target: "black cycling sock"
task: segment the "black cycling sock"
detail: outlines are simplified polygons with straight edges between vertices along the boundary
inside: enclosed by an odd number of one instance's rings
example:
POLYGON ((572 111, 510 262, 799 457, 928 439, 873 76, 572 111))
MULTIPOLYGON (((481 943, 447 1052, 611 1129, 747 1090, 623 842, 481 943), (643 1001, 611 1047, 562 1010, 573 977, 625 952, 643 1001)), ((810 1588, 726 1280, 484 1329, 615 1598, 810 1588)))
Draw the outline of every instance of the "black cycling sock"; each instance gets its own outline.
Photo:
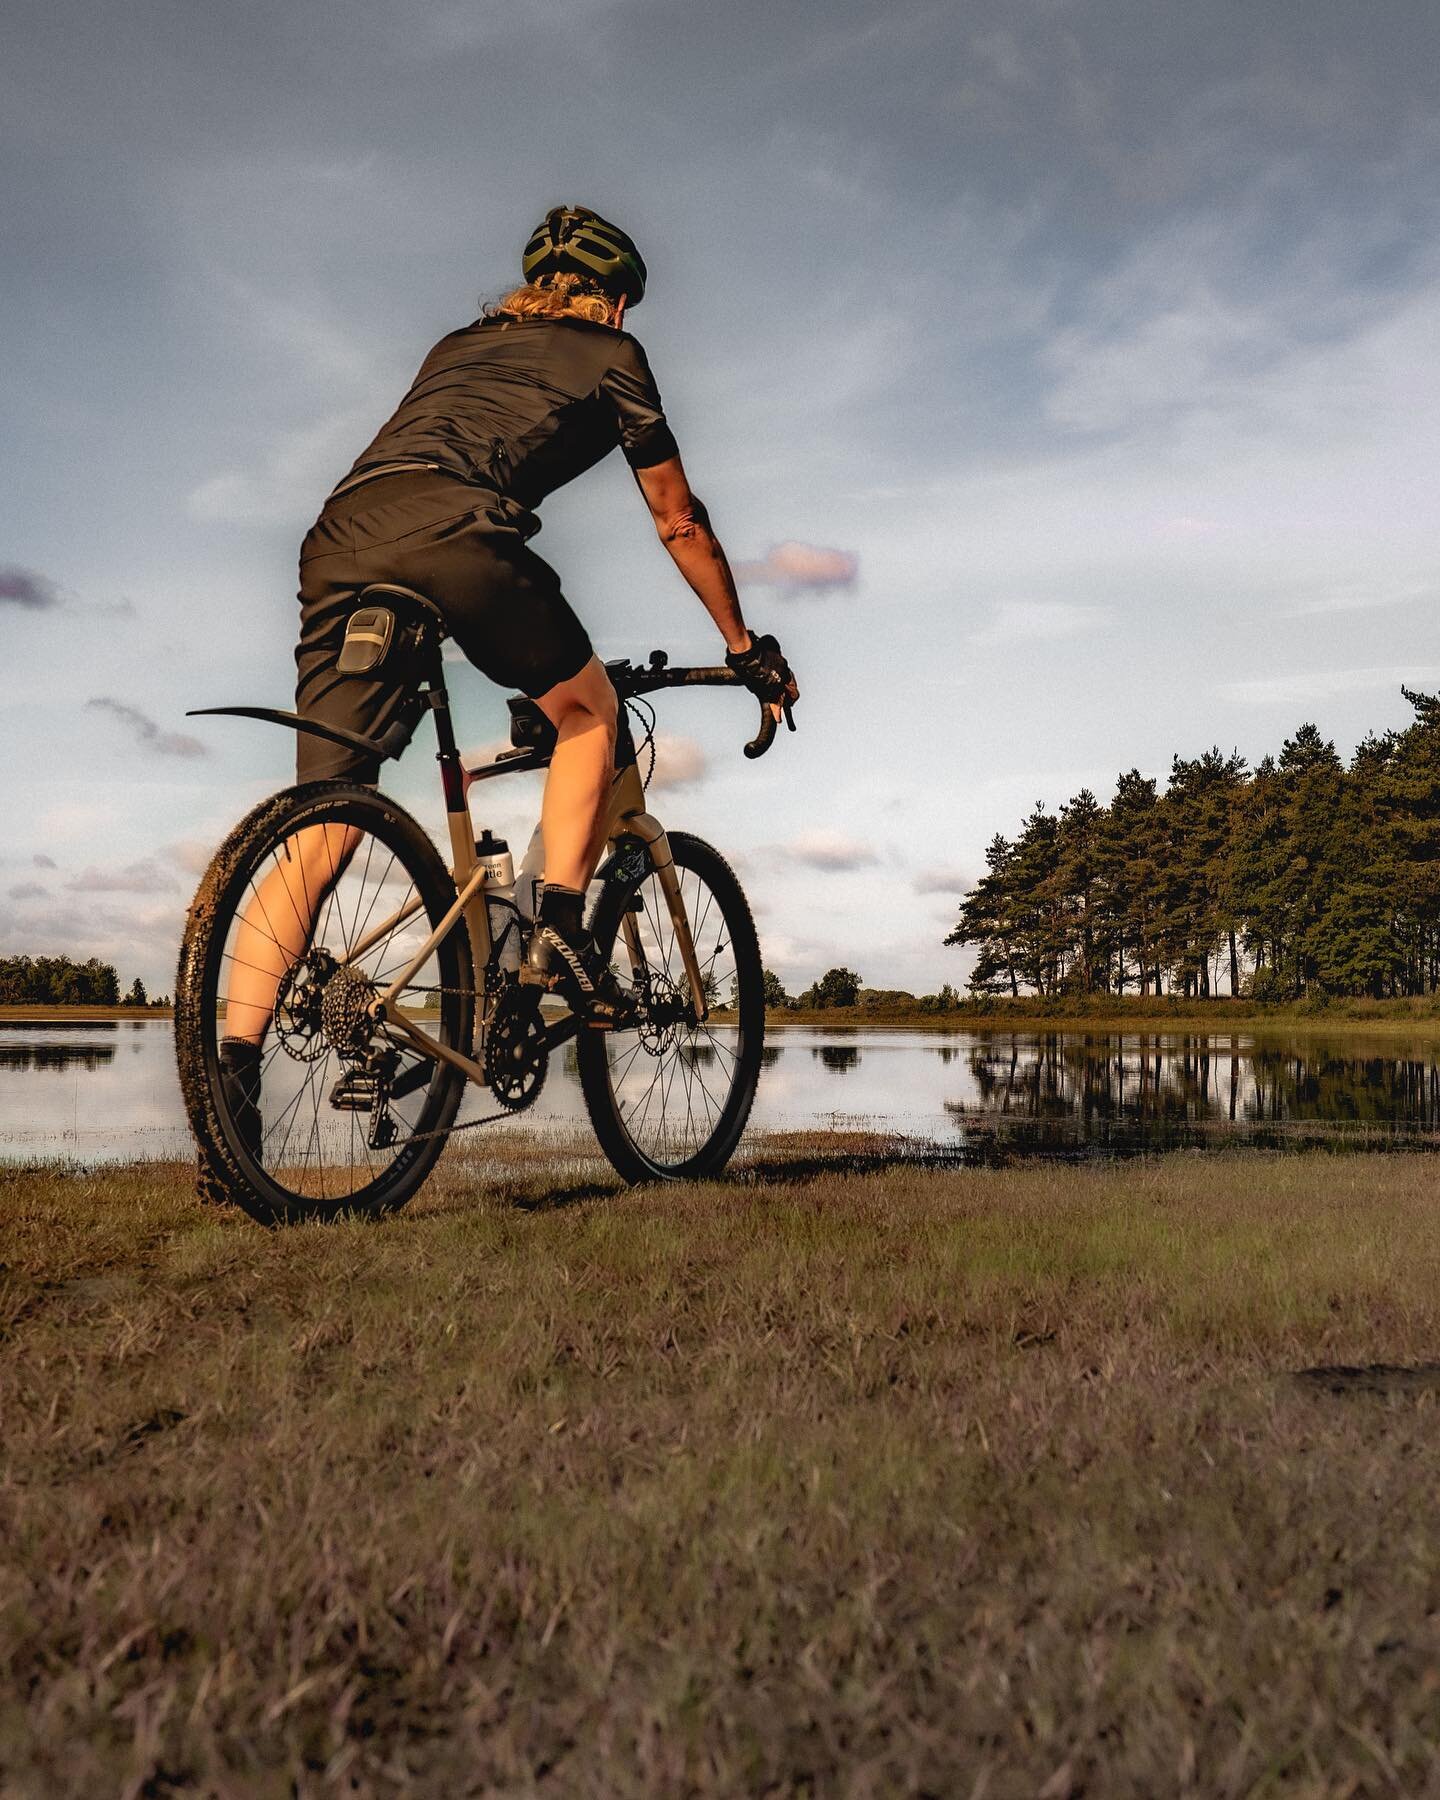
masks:
POLYGON ((539 912, 539 922, 549 925, 570 943, 578 943, 582 934, 582 913, 584 894, 577 890, 547 884, 542 891, 539 912))
POLYGON ((222 1067, 236 1074, 258 1073, 262 1052, 262 1046, 249 1040, 231 1037, 221 1038, 219 1049, 219 1059, 222 1067))

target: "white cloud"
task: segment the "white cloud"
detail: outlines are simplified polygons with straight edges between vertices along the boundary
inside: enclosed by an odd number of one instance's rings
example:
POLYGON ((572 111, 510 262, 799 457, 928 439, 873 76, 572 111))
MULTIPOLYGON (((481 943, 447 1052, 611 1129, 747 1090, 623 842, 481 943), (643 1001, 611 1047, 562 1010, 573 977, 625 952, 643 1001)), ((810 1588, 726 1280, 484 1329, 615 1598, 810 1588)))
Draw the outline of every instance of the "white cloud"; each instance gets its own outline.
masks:
POLYGON ((383 408, 370 400, 281 434, 250 468, 225 470, 201 481, 186 497, 191 515, 202 522, 256 525, 294 525, 315 515, 327 491, 343 476, 383 417, 383 408))
POLYGON ((708 772, 708 758, 699 743, 688 737, 658 731, 655 738, 655 766, 649 785, 652 791, 674 790, 693 787, 704 780, 708 772))
POLYGON ((1440 665, 1393 665, 1378 667, 1306 671, 1252 678, 1221 684, 1214 691, 1223 698, 1244 704, 1265 705, 1302 705, 1360 692, 1388 690, 1397 691, 1402 686, 1428 690, 1440 681, 1440 665))
POLYGON ((1081 602, 1080 601, 1003 601, 995 607, 990 619, 974 636, 975 644, 1000 646, 1021 642, 1054 641, 1105 630, 1112 617, 1106 607, 1081 602))
POLYGON ((769 586, 778 589, 782 594, 823 593, 854 587, 858 574, 858 558, 852 552, 790 540, 773 546, 761 560, 737 563, 734 570, 736 581, 743 585, 769 586))
POLYGON ((1433 581, 1387 581, 1382 578, 1366 582, 1351 582, 1312 592, 1305 598, 1296 600, 1283 610, 1288 617, 1313 617, 1331 614, 1379 610, 1425 601, 1433 603, 1440 591, 1433 581))

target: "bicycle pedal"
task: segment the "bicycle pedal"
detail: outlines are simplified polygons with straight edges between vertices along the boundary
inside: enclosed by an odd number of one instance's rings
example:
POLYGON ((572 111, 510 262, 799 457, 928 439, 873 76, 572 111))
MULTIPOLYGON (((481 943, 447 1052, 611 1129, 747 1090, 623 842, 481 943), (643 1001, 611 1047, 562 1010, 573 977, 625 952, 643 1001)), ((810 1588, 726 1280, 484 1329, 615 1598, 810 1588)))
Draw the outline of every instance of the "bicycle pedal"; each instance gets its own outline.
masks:
POLYGON ((341 1076, 334 1085, 329 1096, 329 1103, 333 1109, 363 1113, 372 1113, 381 1097, 381 1076, 366 1070, 350 1070, 341 1076))

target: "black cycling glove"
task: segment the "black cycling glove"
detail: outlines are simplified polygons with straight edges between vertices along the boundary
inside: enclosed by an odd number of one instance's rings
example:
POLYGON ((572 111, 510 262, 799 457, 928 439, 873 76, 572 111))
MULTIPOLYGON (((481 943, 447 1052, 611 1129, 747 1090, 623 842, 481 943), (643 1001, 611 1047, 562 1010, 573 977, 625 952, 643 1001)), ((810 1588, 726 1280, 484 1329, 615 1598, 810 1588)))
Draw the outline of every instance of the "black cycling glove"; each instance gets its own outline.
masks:
POLYGON ((774 703, 783 700, 794 677, 775 636, 767 634, 753 638, 750 647, 742 652, 727 652, 725 660, 728 667, 738 674, 745 686, 762 701, 774 703))

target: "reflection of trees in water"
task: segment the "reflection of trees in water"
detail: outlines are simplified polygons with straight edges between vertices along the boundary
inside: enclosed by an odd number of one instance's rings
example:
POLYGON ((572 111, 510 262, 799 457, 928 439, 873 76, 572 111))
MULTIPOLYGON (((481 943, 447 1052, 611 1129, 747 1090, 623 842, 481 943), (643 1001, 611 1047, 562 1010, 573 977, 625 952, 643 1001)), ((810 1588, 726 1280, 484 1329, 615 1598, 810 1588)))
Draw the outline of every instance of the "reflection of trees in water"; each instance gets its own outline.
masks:
POLYGON ((782 1053, 782 1047, 778 1045, 767 1045, 762 1048, 761 1057, 762 1067, 769 1068, 779 1059, 782 1053))
POLYGON ((826 1069, 839 1073, 845 1073, 857 1067, 860 1059, 860 1052, 858 1048, 846 1045, 826 1045, 812 1048, 812 1057, 819 1059, 826 1069))
POLYGON ((1356 1057, 1324 1045, 1240 1045, 1204 1038, 1161 1041, 1053 1035, 1042 1038, 989 1039, 972 1047, 968 1059, 979 1107, 946 1102, 951 1116, 1067 1122, 1081 1142, 1118 1126, 1151 1130, 1161 1138, 1188 1125, 1234 1124, 1240 1126, 1309 1122, 1426 1131, 1440 1126, 1440 1062, 1388 1056, 1356 1057))
POLYGON ((934 1046, 942 1065, 949 1065, 957 1056, 959 1052, 955 1046, 949 1045, 934 1046))
POLYGON ((111 1062, 116 1051, 113 1044, 50 1044, 46 1045, 4 1044, 0 1046, 0 1070, 51 1070, 71 1068, 94 1070, 111 1062))

